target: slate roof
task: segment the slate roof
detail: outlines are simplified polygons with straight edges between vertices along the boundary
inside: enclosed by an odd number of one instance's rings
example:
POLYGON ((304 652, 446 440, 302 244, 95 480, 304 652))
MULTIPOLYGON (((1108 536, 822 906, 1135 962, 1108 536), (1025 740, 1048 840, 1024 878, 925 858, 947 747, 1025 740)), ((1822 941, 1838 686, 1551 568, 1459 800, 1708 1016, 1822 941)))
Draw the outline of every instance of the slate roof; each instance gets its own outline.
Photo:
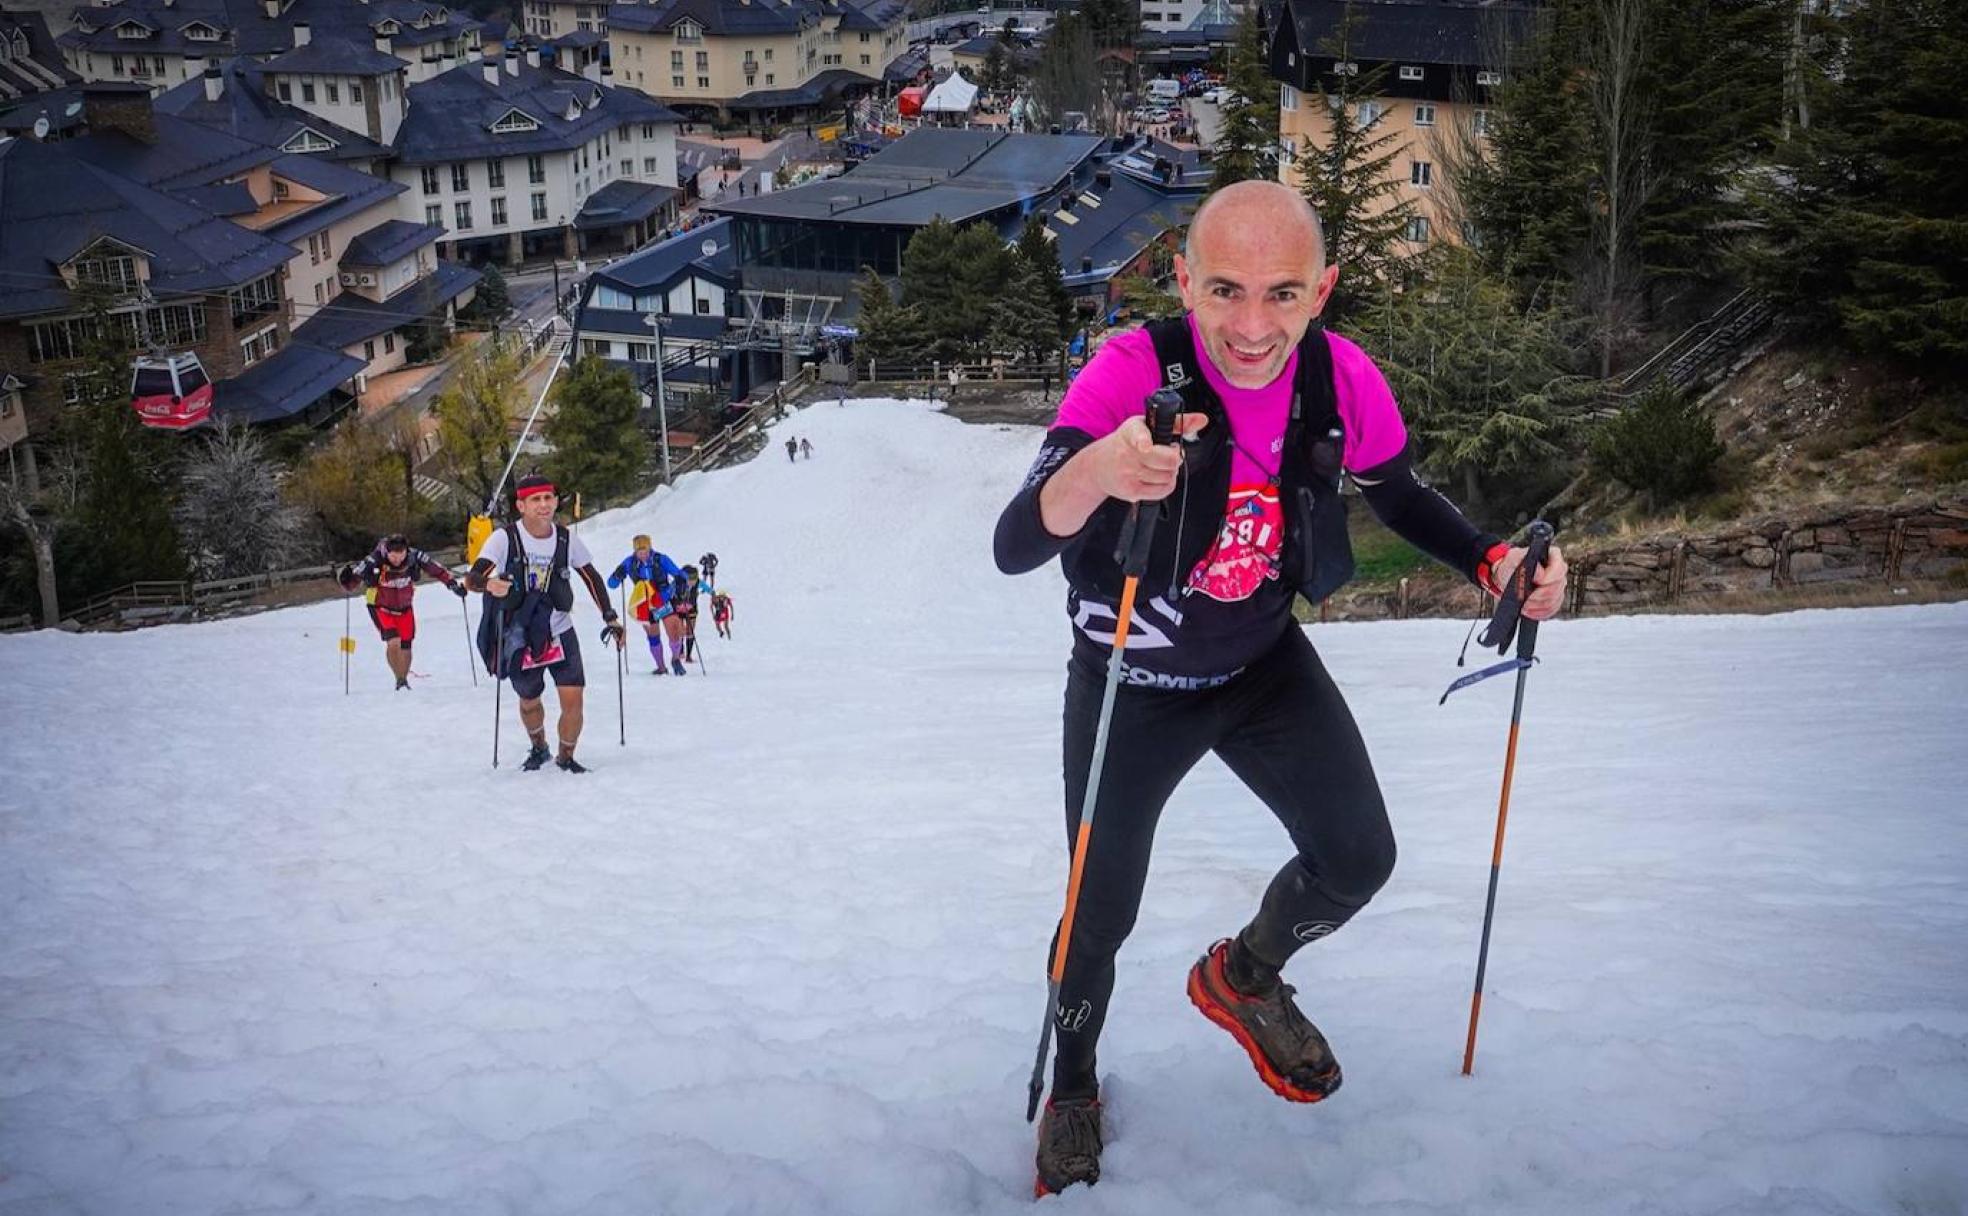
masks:
POLYGON ((341 253, 339 264, 344 267, 382 268, 393 264, 441 238, 444 231, 442 226, 398 220, 390 220, 360 234, 348 243, 341 253))
POLYGON ((985 131, 924 127, 912 132, 843 175, 759 196, 711 203, 705 209, 718 214, 920 227, 938 216, 956 223, 1035 199, 1057 187, 1105 144, 1103 137, 1087 135, 1005 134, 985 131))
POLYGON ((214 387, 214 412, 223 417, 247 423, 268 423, 295 416, 320 400, 324 395, 353 378, 365 365, 364 360, 296 340, 232 379, 217 381, 214 387))
POLYGON ((573 222, 577 229, 588 231, 609 228, 649 218, 670 201, 680 197, 682 192, 676 187, 618 179, 608 183, 588 196, 573 222))
POLYGON ((7 235, 0 248, 0 316, 23 316, 67 310, 74 302, 56 267, 101 237, 111 237, 144 252, 151 262, 150 293, 161 299, 240 286, 281 268, 294 254, 291 248, 163 192, 141 184, 76 154, 74 141, 51 144, 15 139, 0 145, 0 230, 7 235))
POLYGON ((371 41, 355 42, 339 38, 314 38, 308 44, 286 52, 266 62, 263 71, 278 73, 307 73, 369 77, 377 77, 408 69, 408 65, 404 60, 376 49, 371 41))
POLYGON ((307 128, 336 143, 336 148, 311 154, 338 161, 372 161, 388 156, 388 148, 362 135, 278 100, 266 88, 262 65, 250 60, 232 59, 221 66, 222 94, 216 102, 207 100, 201 78, 182 82, 153 100, 154 113, 171 114, 253 143, 279 149, 307 128))
POLYGON ((406 192, 409 188, 402 183, 349 169, 329 161, 302 154, 283 154, 270 166, 275 174, 330 196, 322 202, 262 230, 265 235, 295 245, 335 223, 385 203, 395 196, 406 192))
POLYGON ((1491 62, 1500 27, 1514 41, 1528 26, 1534 12, 1528 5, 1461 0, 1288 0, 1287 6, 1300 47, 1306 55, 1321 56, 1318 46, 1334 33, 1350 8, 1356 18, 1349 54, 1356 60, 1394 63, 1487 66, 1491 62))
POLYGON ((522 155, 576 148, 628 123, 679 123, 678 115, 645 94, 626 87, 606 87, 556 68, 528 66, 522 59, 516 76, 501 71, 497 85, 485 81, 480 63, 466 64, 409 88, 410 110, 396 136, 396 160, 405 164, 441 163, 480 157, 522 155), (534 131, 496 132, 490 128, 514 108, 540 124, 534 131), (572 119, 566 117, 571 106, 578 106, 572 119), (599 99, 591 109, 586 103, 591 97, 599 99))
POLYGON ((109 8, 86 4, 75 11, 76 25, 58 38, 59 45, 103 53, 126 53, 272 56, 293 49, 293 25, 306 20, 313 38, 373 45, 378 26, 394 20, 393 50, 466 37, 479 23, 466 13, 441 3, 416 0, 288 0, 278 17, 269 18, 259 0, 122 0, 109 8), (150 37, 133 40, 118 38, 115 27, 130 19, 154 32, 150 37), (221 32, 220 41, 188 38, 185 29, 198 22, 221 32), (419 30, 414 23, 427 17, 427 26, 419 30))
POLYGON ((727 105, 734 110, 757 110, 824 105, 848 85, 868 83, 870 77, 847 68, 830 68, 818 74, 802 85, 790 88, 756 90, 732 99, 727 105))
POLYGON ((1047 227, 1058 236, 1054 243, 1069 287, 1105 282, 1164 233, 1185 226, 1202 199, 1200 190, 1173 192, 1162 190, 1125 175, 1115 175, 1110 186, 1097 185, 1077 196, 1070 211, 1048 217, 1047 227), (1081 270, 1087 258, 1092 258, 1092 272, 1081 270))
POLYGON ((727 282, 735 281, 737 268, 732 227, 730 219, 720 219, 679 234, 594 272, 592 282, 608 284, 632 293, 667 287, 688 272, 700 272, 727 282), (717 250, 707 257, 702 251, 706 240, 717 244, 717 250))
POLYGON ((61 135, 83 126, 86 120, 81 87, 70 86, 59 90, 50 91, 25 100, 22 104, 0 115, 0 132, 23 135, 31 133, 37 118, 47 117, 51 135, 61 135))
POLYGON ((416 319, 434 314, 473 287, 483 278, 479 271, 454 262, 440 261, 433 272, 379 303, 346 291, 293 330, 294 340, 336 352, 411 324, 416 319))
POLYGON ((75 154, 117 174, 158 189, 186 188, 210 185, 267 164, 282 155, 278 150, 189 122, 170 114, 153 113, 156 140, 146 143, 115 129, 96 129, 66 142, 75 154))
POLYGON ((44 14, 32 11, 0 11, 0 38, 7 42, 10 55, 0 61, 0 105, 7 105, 76 83, 81 78, 64 64, 58 45, 49 33, 44 14))

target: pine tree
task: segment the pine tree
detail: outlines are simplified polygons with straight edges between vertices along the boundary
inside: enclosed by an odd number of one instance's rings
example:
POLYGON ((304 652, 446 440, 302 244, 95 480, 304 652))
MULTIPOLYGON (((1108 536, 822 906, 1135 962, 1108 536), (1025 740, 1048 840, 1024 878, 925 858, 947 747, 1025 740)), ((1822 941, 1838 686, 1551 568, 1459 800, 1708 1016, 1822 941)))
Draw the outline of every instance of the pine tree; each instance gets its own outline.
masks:
POLYGON ((1959 86, 1961 64, 1968 61, 1968 7, 1952 0, 1874 0, 1827 24, 1820 61, 1840 66, 1808 83, 1813 121, 1782 148, 1783 170, 1762 208, 1768 234, 1751 265, 1794 315, 1813 320, 1855 349, 1940 365, 1968 358, 1968 115, 1959 86))
POLYGON ((1270 79, 1258 4, 1248 5, 1239 21, 1237 37, 1230 50, 1225 83, 1232 95, 1222 106, 1219 133, 1213 148, 1212 190, 1244 179, 1276 180, 1278 173, 1279 104, 1277 83, 1270 79))
POLYGON ((1051 27, 1032 76, 1032 91, 1029 101, 1035 112, 1032 128, 1043 131, 1049 124, 1063 124, 1069 112, 1091 115, 1096 111, 1101 94, 1100 74, 1096 69, 1095 39, 1087 18, 1079 14, 1061 12, 1051 27))
POLYGON ((1061 336, 1057 317, 1047 300, 1038 274, 1023 257, 1009 258, 1009 272, 991 306, 989 348, 992 353, 1011 353, 1030 361, 1039 362, 1055 356, 1059 349, 1061 336))
MULTIPOLYGON (((1361 304, 1404 273, 1406 230, 1414 209, 1412 202, 1403 198, 1392 167, 1402 150, 1392 129, 1383 126, 1385 111, 1378 97, 1388 69, 1385 64, 1365 73, 1333 73, 1320 82, 1323 133, 1311 137, 1296 159, 1303 193, 1323 222, 1326 262, 1342 269, 1324 314, 1330 323, 1344 320, 1361 304)), ((1321 49, 1341 62, 1351 63, 1358 14, 1350 9, 1321 49)))
POLYGON ((1073 301, 1063 282, 1063 271, 1054 240, 1047 235, 1046 225, 1037 214, 1026 216, 1016 245, 1017 253, 1037 276, 1039 289, 1056 323, 1055 341, 1064 341, 1071 331, 1074 309, 1073 301))
POLYGON ((509 287, 505 278, 497 265, 488 263, 484 268, 470 308, 474 317, 487 321, 496 322, 507 316, 512 310, 509 287))
POLYGON ((1437 477, 1459 479, 1463 507, 1476 512, 1486 503, 1502 509, 1525 505, 1524 483, 1542 484, 1567 457, 1574 421, 1589 400, 1589 382, 1569 374, 1568 333, 1555 308, 1520 309, 1506 280, 1487 271, 1475 253, 1457 246, 1438 246, 1419 264, 1426 275, 1404 292, 1383 288, 1370 305, 1356 311, 1348 328, 1385 373, 1421 452, 1423 467, 1437 477))
POLYGON ((1488 113, 1488 133, 1470 145, 1481 157, 1463 168, 1452 185, 1488 266, 1513 278, 1521 300, 1553 297, 1552 284, 1574 281, 1586 256, 1589 216, 1585 205, 1592 168, 1589 120, 1577 81, 1582 18, 1580 0, 1558 0, 1541 13, 1535 34, 1518 51, 1518 63, 1507 73, 1488 113))
POLYGON ((568 497, 578 492, 595 508, 632 491, 647 457, 648 442, 636 421, 641 402, 634 380, 628 371, 598 358, 584 358, 557 380, 553 390, 553 412, 544 425, 544 436, 552 450, 545 463, 545 471, 568 497))
POLYGON ((926 361, 929 338, 918 312, 895 302, 886 283, 872 267, 866 267, 858 286, 860 308, 857 317, 856 355, 863 359, 872 359, 878 364, 912 365, 926 361))

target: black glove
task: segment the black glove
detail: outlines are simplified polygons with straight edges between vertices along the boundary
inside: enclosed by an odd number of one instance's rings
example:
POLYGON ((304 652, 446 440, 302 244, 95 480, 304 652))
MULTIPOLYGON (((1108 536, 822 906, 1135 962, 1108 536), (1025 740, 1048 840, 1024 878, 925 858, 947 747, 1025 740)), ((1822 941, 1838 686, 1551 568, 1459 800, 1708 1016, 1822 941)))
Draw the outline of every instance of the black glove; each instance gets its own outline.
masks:
POLYGON ((353 562, 339 568, 336 575, 338 583, 347 589, 352 589, 355 583, 354 568, 353 562))
POLYGON ((455 580, 448 584, 451 591, 461 600, 467 598, 468 592, 462 581, 455 580))

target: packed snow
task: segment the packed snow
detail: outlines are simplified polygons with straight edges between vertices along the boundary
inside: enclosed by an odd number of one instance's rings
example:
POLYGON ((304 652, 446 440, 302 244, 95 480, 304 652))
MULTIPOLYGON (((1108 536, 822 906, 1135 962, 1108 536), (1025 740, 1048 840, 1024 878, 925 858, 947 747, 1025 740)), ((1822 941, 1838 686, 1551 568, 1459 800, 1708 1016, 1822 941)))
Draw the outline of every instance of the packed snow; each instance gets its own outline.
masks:
MULTIPOLYGON (((1057 568, 1013 580, 994 571, 989 529, 1037 447, 1033 429, 961 425, 920 401, 811 406, 778 425, 763 455, 580 525, 606 567, 644 530, 679 563, 714 549, 737 610, 732 642, 704 635, 705 670, 657 679, 640 645, 625 664, 626 747, 617 744, 617 680, 590 604, 577 610, 591 677, 582 776, 524 772, 512 697, 473 683, 459 605, 439 590, 420 596, 415 690, 396 694, 358 604, 352 695, 342 691, 343 602, 123 635, 0 637, 5 784, 0 790, 0 1213, 1008 1213, 1032 1210, 1032 1139, 1023 1094, 1045 1002, 1045 944, 1064 892, 1058 714, 1069 636, 1057 568), (784 460, 786 436, 811 439, 812 460, 784 460), (490 767, 496 704, 503 764, 490 767)), ((1213 760, 1193 774, 1168 808, 1139 929, 1125 950, 1102 1056, 1108 1120, 1103 1182, 1043 1201, 1040 1210, 1116 1213, 1958 1213, 1968 1206, 1968 605, 1752 616, 1597 619, 1548 625, 1529 686, 1475 1075, 1459 1075, 1509 711, 1510 681, 1492 681, 1438 706, 1464 626, 1438 620, 1311 627, 1371 744, 1403 851, 1391 884, 1348 929, 1302 953, 1287 973, 1346 1065, 1347 1087, 1318 1107, 1282 1103, 1182 991, 1192 959, 1245 921, 1289 847, 1281 827, 1213 760)))

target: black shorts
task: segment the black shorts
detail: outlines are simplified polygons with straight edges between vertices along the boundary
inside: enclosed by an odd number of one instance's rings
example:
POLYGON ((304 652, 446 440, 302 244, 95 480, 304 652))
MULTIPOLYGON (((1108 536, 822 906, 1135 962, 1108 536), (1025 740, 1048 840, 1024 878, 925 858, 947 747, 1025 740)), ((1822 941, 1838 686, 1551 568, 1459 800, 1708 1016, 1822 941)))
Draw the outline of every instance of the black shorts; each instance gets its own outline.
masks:
POLYGON ((522 700, 534 700, 542 697, 548 673, 552 675, 555 686, 562 689, 585 687, 585 674, 578 641, 577 630, 570 628, 557 637, 564 651, 562 660, 549 665, 528 669, 515 666, 508 677, 515 692, 522 700))

